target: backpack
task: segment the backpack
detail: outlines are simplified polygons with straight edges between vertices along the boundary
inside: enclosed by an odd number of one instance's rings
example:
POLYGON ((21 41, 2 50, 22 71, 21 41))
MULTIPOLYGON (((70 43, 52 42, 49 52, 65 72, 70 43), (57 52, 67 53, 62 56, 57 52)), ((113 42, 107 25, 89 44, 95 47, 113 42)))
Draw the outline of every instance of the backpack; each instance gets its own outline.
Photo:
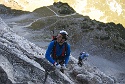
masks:
POLYGON ((64 43, 64 46, 61 56, 57 57, 56 54, 56 46, 57 42, 56 39, 57 41, 56 36, 53 36, 52 41, 54 41, 54 43, 52 51, 52 56, 54 60, 58 60, 58 59, 60 60, 64 60, 66 54, 67 48, 67 42, 64 43))

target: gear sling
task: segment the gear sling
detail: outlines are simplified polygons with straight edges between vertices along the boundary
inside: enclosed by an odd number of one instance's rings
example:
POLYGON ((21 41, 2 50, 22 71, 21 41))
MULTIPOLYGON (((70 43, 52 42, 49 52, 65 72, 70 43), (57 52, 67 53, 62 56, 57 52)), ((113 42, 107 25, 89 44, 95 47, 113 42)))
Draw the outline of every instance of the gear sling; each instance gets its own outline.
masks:
POLYGON ((64 59, 66 55, 67 46, 67 42, 64 43, 64 46, 61 56, 57 56, 56 53, 56 46, 57 42, 58 41, 54 40, 54 44, 52 52, 52 57, 55 61, 61 65, 64 64, 64 59))

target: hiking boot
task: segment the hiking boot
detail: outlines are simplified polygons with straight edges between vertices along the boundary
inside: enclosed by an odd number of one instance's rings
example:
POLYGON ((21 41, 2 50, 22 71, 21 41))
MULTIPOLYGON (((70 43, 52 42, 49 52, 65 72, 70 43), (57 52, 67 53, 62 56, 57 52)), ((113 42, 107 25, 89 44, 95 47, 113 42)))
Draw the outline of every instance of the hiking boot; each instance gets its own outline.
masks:
POLYGON ((80 62, 79 60, 78 64, 81 68, 83 64, 81 61, 80 62))

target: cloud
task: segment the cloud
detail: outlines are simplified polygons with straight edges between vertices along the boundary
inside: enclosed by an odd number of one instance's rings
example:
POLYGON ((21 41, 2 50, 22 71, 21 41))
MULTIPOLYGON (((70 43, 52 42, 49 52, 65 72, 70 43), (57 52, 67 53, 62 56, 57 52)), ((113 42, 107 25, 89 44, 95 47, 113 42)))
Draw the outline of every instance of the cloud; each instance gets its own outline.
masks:
POLYGON ((85 6, 87 5, 87 0, 77 0, 79 1, 75 1, 77 2, 75 3, 73 8, 79 13, 82 14, 82 11, 85 10, 85 6))
POLYGON ((122 6, 114 0, 109 0, 111 1, 107 1, 107 3, 109 6, 111 11, 116 12, 117 12, 119 16, 122 12, 122 6))
POLYGON ((85 14, 88 15, 89 15, 91 19, 101 20, 100 19, 100 17, 104 15, 104 13, 103 12, 99 10, 94 8, 90 8, 90 12, 85 14))

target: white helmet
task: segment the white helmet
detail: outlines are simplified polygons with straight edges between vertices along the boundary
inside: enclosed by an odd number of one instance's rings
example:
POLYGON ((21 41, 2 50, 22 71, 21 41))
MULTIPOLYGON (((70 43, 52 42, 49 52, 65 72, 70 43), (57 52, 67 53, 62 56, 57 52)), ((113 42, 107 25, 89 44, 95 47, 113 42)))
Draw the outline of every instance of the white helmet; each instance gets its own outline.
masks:
POLYGON ((60 33, 63 37, 66 41, 68 38, 68 33, 66 31, 62 30, 61 29, 60 33))
POLYGON ((62 30, 60 32, 61 35, 62 33, 68 35, 68 33, 66 31, 62 30))

